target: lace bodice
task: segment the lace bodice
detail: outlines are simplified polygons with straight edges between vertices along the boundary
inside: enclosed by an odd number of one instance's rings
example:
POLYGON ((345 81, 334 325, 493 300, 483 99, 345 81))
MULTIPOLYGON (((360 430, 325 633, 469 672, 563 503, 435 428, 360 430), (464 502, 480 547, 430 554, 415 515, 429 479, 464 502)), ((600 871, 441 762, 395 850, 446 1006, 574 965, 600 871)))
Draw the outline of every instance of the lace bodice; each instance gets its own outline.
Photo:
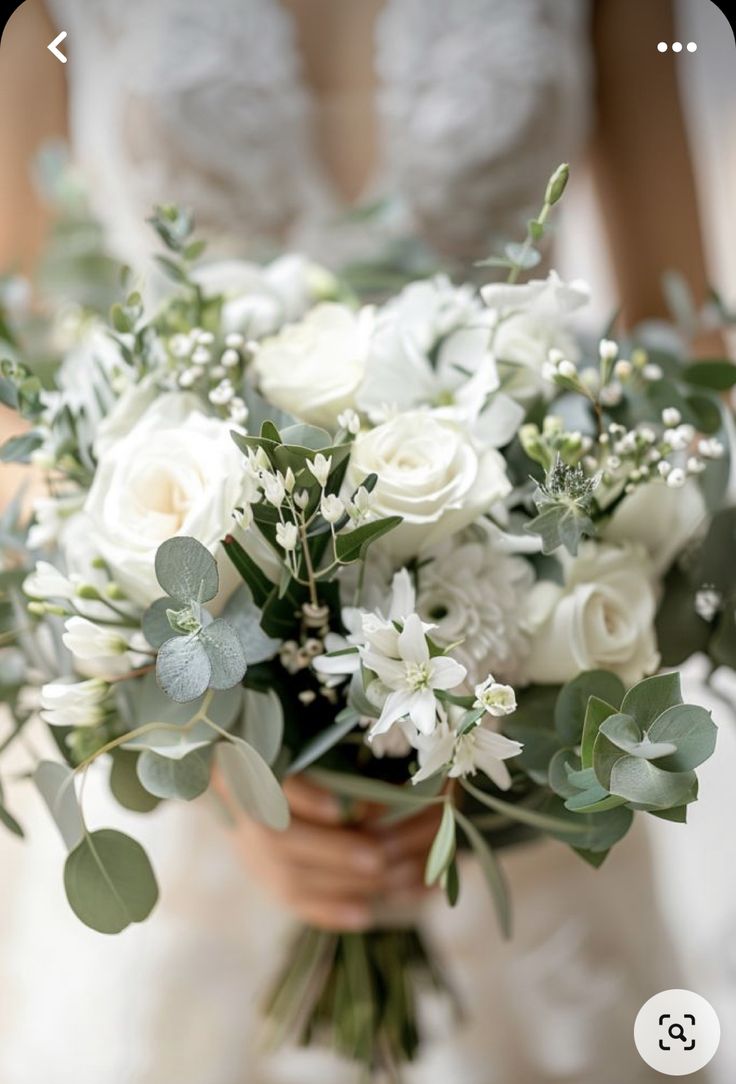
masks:
POLYGON ((417 234, 445 257, 478 258, 492 238, 515 235, 538 200, 548 174, 560 159, 572 156, 585 131, 589 99, 588 1, 576 0, 387 0, 375 23, 376 112, 380 128, 380 158, 363 200, 393 197, 392 212, 359 227, 344 225, 344 206, 317 155, 312 128, 317 105, 302 74, 294 16, 276 0, 156 0, 53 0, 51 7, 58 25, 68 31, 71 138, 75 155, 85 174, 95 210, 109 226, 112 245, 123 257, 134 260, 151 245, 148 233, 141 225, 154 202, 175 201, 192 207, 217 250, 255 254, 286 246, 301 248, 330 263, 376 246, 376 233, 417 234))

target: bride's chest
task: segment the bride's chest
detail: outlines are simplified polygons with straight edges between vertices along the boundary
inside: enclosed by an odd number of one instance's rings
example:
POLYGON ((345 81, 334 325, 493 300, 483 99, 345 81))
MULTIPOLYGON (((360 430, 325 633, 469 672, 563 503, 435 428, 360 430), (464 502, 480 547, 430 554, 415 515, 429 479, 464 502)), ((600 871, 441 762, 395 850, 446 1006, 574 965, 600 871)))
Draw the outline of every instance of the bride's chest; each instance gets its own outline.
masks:
MULTIPOLYGON (((439 237, 440 246, 461 247, 496 207, 500 215, 535 198, 547 172, 581 137, 588 107, 587 0, 293 0, 218 0, 206 5, 194 0, 127 0, 53 0, 58 21, 70 31, 72 131, 81 159, 105 158, 127 174, 133 198, 176 198, 192 203, 206 222, 235 212, 251 233, 282 237, 301 218, 390 190, 409 203, 418 228, 455 236, 439 237), (450 203, 457 207, 451 231, 443 224, 450 203)), ((100 184, 105 166, 97 162, 100 184)))

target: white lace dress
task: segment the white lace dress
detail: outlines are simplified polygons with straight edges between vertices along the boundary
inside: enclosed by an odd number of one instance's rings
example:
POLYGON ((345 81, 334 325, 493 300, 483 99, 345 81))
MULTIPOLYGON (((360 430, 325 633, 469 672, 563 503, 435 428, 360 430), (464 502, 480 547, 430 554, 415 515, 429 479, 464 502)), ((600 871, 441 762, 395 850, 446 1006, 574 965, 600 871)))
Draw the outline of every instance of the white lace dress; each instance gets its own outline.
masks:
MULTIPOLYGON (((573 156, 585 132, 589 100, 588 7, 578 0, 388 0, 377 21, 375 52, 382 153, 364 197, 396 196, 398 209, 381 227, 340 225, 342 205, 314 150, 310 127, 313 104, 302 78, 292 17, 276 0, 54 0, 53 12, 67 39, 73 149, 115 250, 135 265, 143 263, 151 240, 142 223, 154 202, 175 200, 193 207, 215 250, 254 254, 282 246, 303 248, 327 263, 374 250, 384 235, 414 231, 447 256, 471 260, 485 253, 492 236, 516 236, 556 163, 573 156)), ((289 920, 239 869, 225 833, 205 802, 164 808, 147 819, 113 809, 99 774, 89 782, 90 821, 129 828, 148 847, 160 876, 162 899, 149 923, 109 940, 80 927, 65 905, 61 883, 62 852, 37 798, 18 789, 14 807, 29 823, 32 847, 1 840, 0 1079, 5 1084, 340 1084, 351 1084, 351 1070, 318 1052, 289 1052, 265 1061, 256 1049, 258 993, 277 961, 289 920)), ((630 1043, 633 1016, 650 993, 679 984, 660 928, 643 837, 636 832, 597 873, 557 843, 530 844, 503 856, 516 908, 514 941, 502 944, 478 871, 469 868, 456 911, 431 903, 423 918, 467 1006, 467 1019, 449 1035, 436 1022, 423 1060, 407 1076, 407 1082, 461 1081, 465 1084, 616 1084, 653 1079, 630 1043)))

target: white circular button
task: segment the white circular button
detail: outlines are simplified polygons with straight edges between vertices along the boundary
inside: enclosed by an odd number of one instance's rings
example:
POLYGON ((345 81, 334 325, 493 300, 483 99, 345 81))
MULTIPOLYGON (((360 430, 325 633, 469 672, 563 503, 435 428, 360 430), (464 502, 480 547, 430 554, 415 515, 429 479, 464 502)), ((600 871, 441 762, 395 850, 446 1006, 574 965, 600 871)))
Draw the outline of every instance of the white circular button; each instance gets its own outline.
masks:
POLYGON ((664 41, 660 41, 657 46, 658 51, 661 53, 667 52, 668 48, 668 44, 664 41))
POLYGON ((675 41, 672 45, 672 51, 678 53, 682 50, 682 43, 675 41))
POLYGON ((696 1072, 708 1064, 716 1053, 720 1040, 720 1024, 716 1012, 707 1000, 699 994, 686 990, 674 989, 657 993, 645 1003, 637 1015, 634 1027, 634 1041, 640 1056, 651 1067, 664 1075, 683 1076, 696 1072))

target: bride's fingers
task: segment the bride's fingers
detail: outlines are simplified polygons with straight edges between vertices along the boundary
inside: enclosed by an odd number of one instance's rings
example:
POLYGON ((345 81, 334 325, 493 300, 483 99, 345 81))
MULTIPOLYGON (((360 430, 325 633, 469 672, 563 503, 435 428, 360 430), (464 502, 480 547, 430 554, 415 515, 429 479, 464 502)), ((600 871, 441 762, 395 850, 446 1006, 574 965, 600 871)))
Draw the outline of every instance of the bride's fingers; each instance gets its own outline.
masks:
POLYGON ((283 785, 293 813, 301 818, 320 824, 334 825, 344 823, 348 820, 353 823, 360 822, 372 814, 368 803, 360 802, 351 803, 348 816, 345 807, 336 796, 303 775, 296 775, 286 779, 283 785))
POLYGON ((348 872, 353 875, 379 879, 387 865, 387 857, 381 841, 364 832, 348 829, 323 827, 295 818, 287 831, 282 834, 271 833, 272 846, 280 851, 284 856, 297 864, 317 869, 326 869, 348 872))
POLYGON ((416 816, 396 824, 376 829, 375 835, 380 842, 388 861, 392 864, 413 856, 422 855, 426 857, 435 835, 441 818, 441 810, 439 806, 433 806, 416 816))

